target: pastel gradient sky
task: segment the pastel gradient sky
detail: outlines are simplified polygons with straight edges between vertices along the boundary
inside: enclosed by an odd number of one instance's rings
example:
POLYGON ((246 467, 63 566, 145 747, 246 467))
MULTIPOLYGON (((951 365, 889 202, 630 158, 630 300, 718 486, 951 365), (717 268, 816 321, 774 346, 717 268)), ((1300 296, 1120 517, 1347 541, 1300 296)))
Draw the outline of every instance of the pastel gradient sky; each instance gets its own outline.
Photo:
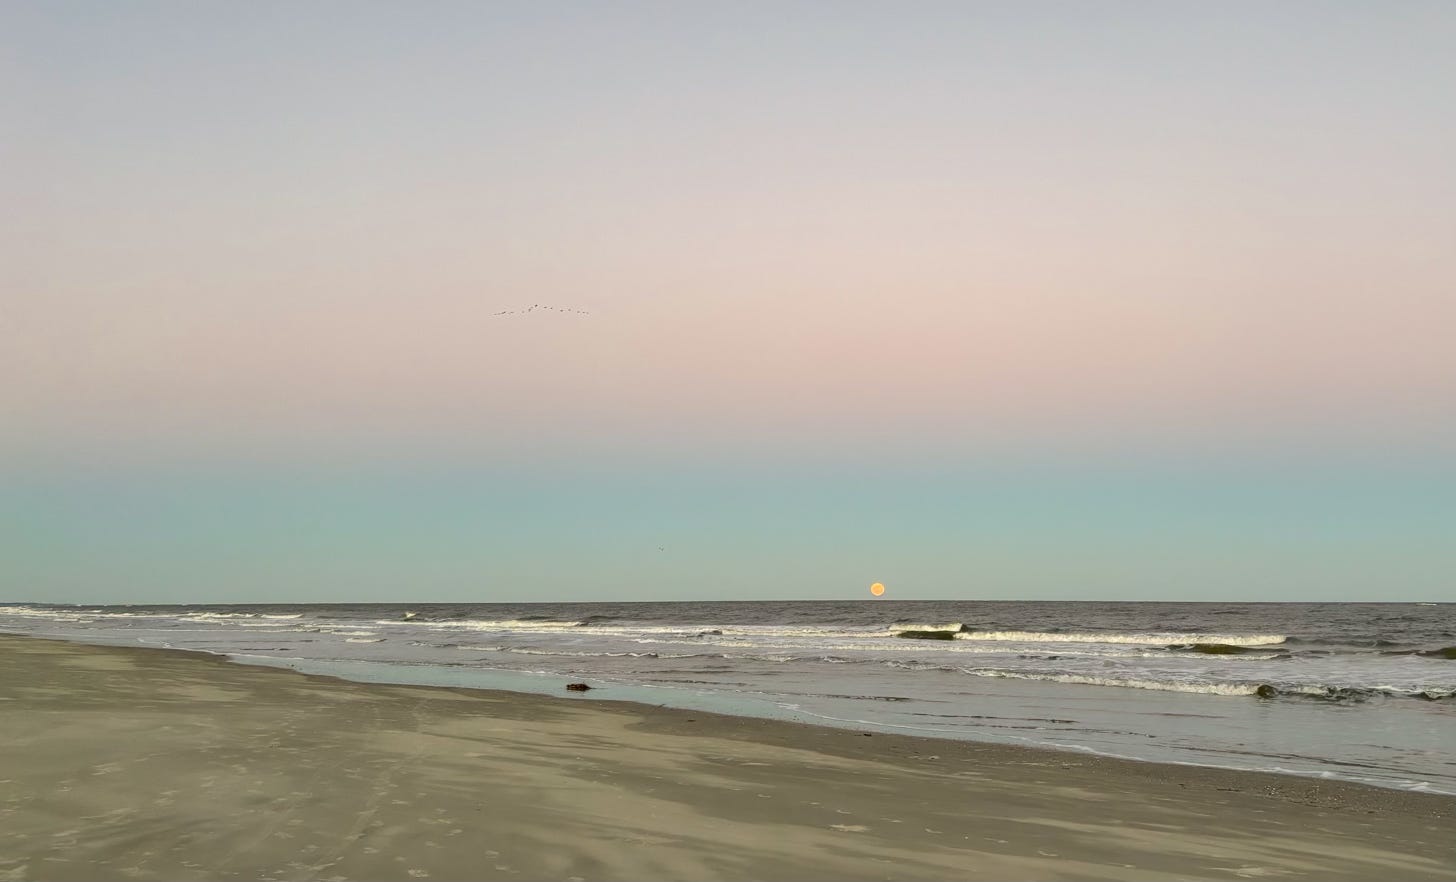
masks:
POLYGON ((0 4, 0 562, 0 599, 45 601, 456 600, 859 597, 877 579, 896 597, 1456 600, 1456 53, 1456 7, 1449 3, 395 3, 74 3, 0 4), (587 311, 503 315, 538 303, 587 311))

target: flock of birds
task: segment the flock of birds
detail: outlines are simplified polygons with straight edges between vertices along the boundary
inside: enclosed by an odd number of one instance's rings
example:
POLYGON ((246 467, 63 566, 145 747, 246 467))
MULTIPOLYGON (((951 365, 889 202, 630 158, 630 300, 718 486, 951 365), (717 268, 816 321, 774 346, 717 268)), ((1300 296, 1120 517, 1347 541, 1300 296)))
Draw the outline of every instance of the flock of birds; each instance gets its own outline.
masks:
POLYGON ((538 310, 547 311, 555 311, 559 313, 590 315, 589 311, 573 308, 557 307, 539 304, 534 304, 528 308, 512 310, 504 310, 491 314, 494 316, 500 316, 520 314, 527 314, 538 310))

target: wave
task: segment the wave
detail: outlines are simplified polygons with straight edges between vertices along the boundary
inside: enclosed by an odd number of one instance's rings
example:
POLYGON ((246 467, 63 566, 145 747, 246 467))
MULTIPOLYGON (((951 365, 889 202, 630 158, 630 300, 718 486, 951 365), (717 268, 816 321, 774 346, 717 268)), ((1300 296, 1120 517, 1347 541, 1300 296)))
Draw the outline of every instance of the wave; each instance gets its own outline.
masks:
POLYGON ((616 658, 679 659, 695 658, 714 659, 726 659, 755 658, 751 656, 738 656, 719 653, 662 653, 650 651, 589 651, 555 650, 501 645, 489 646, 481 645, 449 644, 448 647, 469 651, 484 652, 492 652, 553 657, 584 658, 616 658))
POLYGON ((598 652, 555 650, 548 650, 524 647, 503 647, 499 651, 516 654, 555 657, 606 658, 623 658, 672 659, 703 658, 717 659, 742 658, 718 653, 668 653, 646 652, 598 652))
POLYGON ((952 640, 957 638, 960 632, 953 630, 912 629, 896 632, 894 636, 898 638, 928 640, 952 640))
MULTIPOLYGON (((630 623, 602 614, 557 619, 531 614, 508 618, 468 618, 452 616, 431 619, 425 615, 408 618, 322 622, 324 628, 413 628, 446 633, 463 631, 638 638, 662 638, 692 640, 717 645, 762 645, 766 642, 807 641, 838 645, 889 638, 971 642, 976 644, 1021 643, 1146 646, 1150 648, 1174 645, 1273 646, 1291 639, 1283 635, 1153 632, 1030 630, 977 630, 960 621, 900 620, 888 625, 731 624, 711 621, 672 623, 630 623)), ((206 611, 177 614, 115 613, 101 615, 171 618, 192 621, 226 622, 235 627, 263 627, 295 621, 303 615, 206 611)), ((0 614, 57 619, 74 617, 77 613, 0 606, 0 614)), ((1221 654, 1211 650, 1191 650, 1211 654, 1221 654)))
POLYGON ((1191 651, 1213 654, 1236 654, 1246 647, 1279 645, 1289 639, 1286 635, 1208 634, 1181 632, 1144 633, 1128 632, 1083 632, 1006 630, 982 631, 958 622, 940 623, 897 623, 887 631, 889 635, 900 638, 931 640, 960 640, 1015 643, 1065 643, 1161 645, 1168 647, 1200 647, 1191 651))
POLYGON ((90 622, 100 618, 163 618, 170 617, 165 614, 126 613, 108 613, 94 609, 83 610, 75 609, 65 610, 19 606, 0 606, 0 614, 24 618, 41 619, 63 622, 90 622))
POLYGON ((408 619, 377 620, 372 624, 394 626, 408 626, 422 628, 478 630, 523 631, 557 631, 580 627, 582 622, 575 621, 550 621, 519 619, 489 620, 467 619, 432 620, 415 617, 408 619))
POLYGON ((1395 687, 1346 687, 1315 684, 1311 685, 1281 686, 1262 684, 1256 694, 1262 698, 1274 698, 1285 697, 1342 702, 1357 702, 1377 698, 1405 698, 1429 701, 1439 701, 1456 698, 1456 689, 1430 688, 1403 689, 1395 687))
MULTIPOLYGON (((280 615, 237 612, 228 612, 224 613, 207 611, 208 612, 188 612, 179 614, 167 613, 153 614, 164 617, 173 617, 184 620, 220 620, 243 619, 294 619, 301 618, 301 614, 280 615)), ((134 615, 136 614, 115 614, 105 613, 101 615, 111 616, 134 615)))
POLYGON ((963 640, 1029 643, 1097 643, 1161 645, 1186 644, 1190 636, 1197 636, 1203 644, 1217 644, 1236 647, 1267 646, 1283 644, 1288 638, 1283 635, 1191 634, 1185 633, 1055 632, 998 631, 962 631, 954 634, 954 639, 963 640))
POLYGON ((421 618, 409 620, 376 620, 375 625, 404 626, 445 631, 464 630, 508 632, 523 634, 552 634, 601 637, 671 637, 687 639, 710 637, 734 637, 742 639, 783 639, 787 638, 856 639, 894 636, 883 628, 871 625, 858 628, 842 626, 729 624, 718 623, 622 624, 606 616, 593 615, 571 620, 545 620, 537 618, 429 620, 421 618))
MULTIPOLYGON (((894 639, 879 635, 875 641, 852 638, 773 643, 717 636, 686 635, 677 638, 659 635, 652 637, 635 637, 630 642, 641 645, 695 646, 728 649, 771 649, 802 654, 809 659, 827 653, 867 653, 854 661, 879 661, 875 656, 887 653, 929 653, 959 656, 976 655, 1005 656, 1012 655, 1022 658, 1090 658, 1097 659, 1126 658, 1166 658, 1170 652, 1165 646, 1138 644, 1063 643, 1047 647, 1028 647, 1024 645, 1009 645, 991 641, 967 641, 958 639, 932 638, 930 643, 915 639, 894 639)), ((1246 656, 1250 660, 1272 658, 1283 653, 1276 647, 1270 647, 1265 653, 1246 656)))
POLYGON ((1325 647, 1366 649, 1373 648, 1379 649, 1404 646, 1408 644, 1374 635, 1360 635, 1332 636, 1326 637, 1289 637, 1287 643, 1298 645, 1308 645, 1325 647))
POLYGON ((724 635, 772 637, 883 636, 879 630, 847 631, 841 628, 827 627, 739 626, 685 623, 668 625, 638 625, 602 624, 606 617, 589 616, 579 620, 507 619, 493 620, 482 619, 436 620, 379 620, 373 624, 445 630, 468 630, 601 636, 667 635, 687 638, 724 635))
POLYGON ((1222 643, 1201 643, 1176 644, 1168 646, 1167 650, 1209 655, 1252 655, 1257 654, 1260 659, 1276 658, 1278 654, 1260 653, 1258 647, 1244 646, 1222 643))
POLYGON ((1284 697, 1342 702, 1358 702, 1381 697, 1414 698, 1431 701, 1446 700, 1456 697, 1456 689, 1433 688, 1415 689, 1402 689, 1394 687, 1349 687, 1321 684, 1275 684, 1246 681, 1206 682, 1163 680, 1132 677, 1101 676, 1071 673, 1049 673, 984 669, 952 668, 963 673, 981 677, 1131 688, 1160 691, 1237 696, 1254 696, 1267 699, 1284 697))

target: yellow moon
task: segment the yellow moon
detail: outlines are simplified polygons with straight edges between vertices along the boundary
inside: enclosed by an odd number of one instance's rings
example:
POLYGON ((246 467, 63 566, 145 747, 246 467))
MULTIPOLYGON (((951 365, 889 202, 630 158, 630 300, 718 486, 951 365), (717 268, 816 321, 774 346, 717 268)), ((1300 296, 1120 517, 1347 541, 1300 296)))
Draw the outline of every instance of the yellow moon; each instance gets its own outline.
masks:
POLYGON ((871 594, 877 597, 883 595, 885 591, 885 587, 882 583, 876 582, 870 586, 870 590, 871 594))

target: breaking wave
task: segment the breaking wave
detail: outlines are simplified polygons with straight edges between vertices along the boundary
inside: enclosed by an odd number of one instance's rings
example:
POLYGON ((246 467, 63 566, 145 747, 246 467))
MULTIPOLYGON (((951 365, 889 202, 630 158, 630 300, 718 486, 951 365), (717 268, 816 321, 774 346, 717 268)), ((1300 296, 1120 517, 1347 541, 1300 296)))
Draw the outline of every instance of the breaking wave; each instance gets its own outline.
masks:
POLYGON ((1167 649, 1178 652, 1183 652, 1207 655, 1228 655, 1232 656, 1258 654, 1260 658, 1272 658, 1277 656, 1266 652, 1260 654, 1258 647, 1245 646, 1223 643, 1200 643, 1177 644, 1168 646, 1167 649))
POLYGON ((1064 632, 992 631, 962 631, 955 634, 955 639, 968 640, 1027 643, 1098 643, 1158 645, 1187 644, 1190 637, 1196 637, 1204 646, 1213 644, 1237 647, 1268 646, 1282 644, 1288 639, 1285 635, 1194 634, 1186 633, 1064 632))
POLYGON ((1456 689, 1437 688, 1403 689, 1392 687, 1349 687, 1321 684, 1286 684, 1245 681, 1205 682, 1110 676, 1070 673, 1046 673, 995 669, 953 668, 939 665, 940 670, 952 670, 979 677, 1142 689, 1160 691, 1235 696, 1256 696, 1262 698, 1289 698, 1312 699, 1340 702, 1356 702, 1379 698, 1413 698, 1431 701, 1447 700, 1456 697, 1456 689))

